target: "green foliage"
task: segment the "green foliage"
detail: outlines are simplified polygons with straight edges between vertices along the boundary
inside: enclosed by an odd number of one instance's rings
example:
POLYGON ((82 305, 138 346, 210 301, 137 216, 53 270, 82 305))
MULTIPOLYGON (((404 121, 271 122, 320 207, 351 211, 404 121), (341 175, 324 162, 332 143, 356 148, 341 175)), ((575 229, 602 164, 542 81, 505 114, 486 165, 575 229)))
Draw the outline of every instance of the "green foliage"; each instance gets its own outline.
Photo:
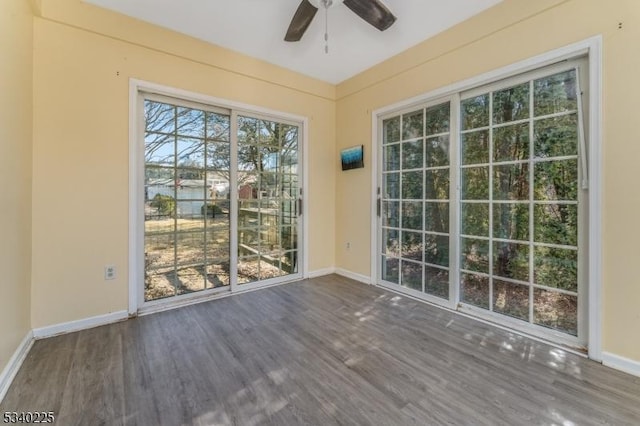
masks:
POLYGON ((156 194, 150 203, 150 207, 157 209, 159 215, 168 216, 174 218, 176 213, 175 209, 176 205, 175 199, 168 195, 156 194))
POLYGON ((206 212, 206 217, 210 217, 213 218, 217 216, 215 215, 223 214, 224 212, 217 204, 213 204, 209 203, 207 204, 203 204, 201 207, 201 213, 204 217, 205 215, 205 210, 206 212))
POLYGON ((389 119, 383 121, 383 132, 384 138, 383 143, 385 144, 394 142, 398 142, 400 139, 400 116, 389 119))
POLYGON ((426 109, 426 135, 431 135, 449 132, 450 103, 446 102, 426 109))
POLYGON ((414 112, 402 115, 403 121, 403 129, 402 136, 403 140, 411 139, 423 136, 423 110, 419 110, 414 112))
POLYGON ((494 93, 493 96, 493 122, 496 124, 509 122, 529 118, 529 84, 528 82, 518 86, 505 89, 494 93))

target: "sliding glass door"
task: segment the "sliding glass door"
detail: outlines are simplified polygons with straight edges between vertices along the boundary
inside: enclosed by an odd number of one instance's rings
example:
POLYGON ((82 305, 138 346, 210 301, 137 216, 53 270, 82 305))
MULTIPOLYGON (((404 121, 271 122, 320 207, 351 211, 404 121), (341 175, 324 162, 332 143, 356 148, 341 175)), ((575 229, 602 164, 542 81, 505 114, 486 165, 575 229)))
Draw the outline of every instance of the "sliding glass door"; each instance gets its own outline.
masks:
POLYGON ((152 95, 144 95, 144 303, 209 291, 216 292, 263 285, 300 277, 298 261, 300 242, 300 148, 299 144, 300 124, 271 119, 221 108, 152 95))
POLYGON ((588 216, 586 150, 580 76, 586 74, 584 63, 578 61, 544 69, 452 95, 446 99, 379 117, 380 150, 378 242, 379 254, 378 282, 412 295, 535 334, 578 346, 586 345, 586 309, 587 305, 585 256, 588 248, 585 229, 588 216))

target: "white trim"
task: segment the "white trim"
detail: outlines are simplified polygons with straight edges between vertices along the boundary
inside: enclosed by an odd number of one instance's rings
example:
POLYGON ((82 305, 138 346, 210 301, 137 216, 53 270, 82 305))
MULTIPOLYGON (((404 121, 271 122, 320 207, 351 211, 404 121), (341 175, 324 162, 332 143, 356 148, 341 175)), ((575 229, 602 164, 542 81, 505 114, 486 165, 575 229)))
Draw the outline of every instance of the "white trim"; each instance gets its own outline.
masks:
MULTIPOLYGON (((602 362, 602 313, 601 309, 602 271, 602 155, 602 36, 598 35, 477 76, 377 109, 372 112, 372 155, 376 155, 379 134, 377 126, 378 120, 386 115, 422 105, 433 100, 475 89, 516 75, 525 73, 584 55, 588 55, 589 69, 589 170, 590 186, 589 193, 588 260, 589 270, 588 295, 589 299, 588 314, 588 352, 591 359, 602 362)), ((379 261, 377 255, 377 218, 375 212, 377 176, 381 165, 372 163, 372 211, 371 240, 372 244, 371 257, 371 275, 376 284, 378 280, 377 269, 379 261)))
POLYGON ((370 277, 360 274, 341 268, 336 268, 335 273, 341 276, 355 280, 365 284, 373 284, 373 280, 370 277))
POLYGON ((0 374, 0 403, 2 402, 7 392, 28 354, 34 342, 33 331, 30 330, 25 336, 17 348, 5 367, 0 374))
POLYGON ((143 246, 139 238, 140 230, 138 225, 139 221, 139 212, 140 208, 137 204, 138 196, 138 188, 141 177, 139 176, 138 165, 139 160, 138 139, 138 117, 137 112, 139 109, 138 90, 134 80, 130 80, 129 89, 129 203, 129 216, 128 220, 129 244, 129 250, 128 257, 129 261, 128 282, 128 311, 129 315, 135 315, 138 309, 137 282, 139 274, 140 260, 138 254, 138 248, 143 246))
POLYGON ((602 230, 602 146, 603 142, 602 125, 602 37, 598 36, 588 40, 589 82, 589 191, 589 213, 588 240, 589 248, 588 259, 589 293, 588 322, 589 326, 588 339, 589 357, 594 360, 603 361, 602 342, 602 277, 601 273, 603 255, 602 230))
POLYGON ((302 247, 298 249, 298 258, 299 260, 298 271, 304 278, 309 266, 309 226, 310 222, 309 213, 309 156, 310 147, 309 134, 309 119, 305 117, 302 120, 302 133, 303 139, 301 144, 299 140, 299 149, 302 150, 302 192, 301 196, 302 200, 302 235, 298 237, 302 239, 302 247), (302 256, 300 256, 300 249, 302 249, 302 256))
POLYGON ((378 171, 382 169, 381 157, 378 153, 381 148, 379 146, 379 131, 381 126, 378 114, 374 111, 372 114, 372 143, 370 151, 371 161, 371 208, 370 251, 370 277, 372 283, 376 283, 380 278, 378 271, 380 266, 378 256, 378 251, 381 246, 381 242, 379 236, 379 230, 381 227, 381 217, 378 216, 378 203, 380 203, 380 212, 381 210, 381 197, 382 193, 381 182, 378 181, 378 171), (380 194, 378 194, 378 188, 380 188, 380 194))
POLYGON ((130 317, 127 310, 123 310, 110 313, 82 319, 34 329, 33 331, 33 335, 36 340, 83 330, 126 320, 130 317))
POLYGON ((306 278, 310 279, 324 276, 336 273, 336 268, 334 267, 330 267, 328 268, 327 268, 311 271, 308 272, 305 277, 306 278))
POLYGON ((640 377, 640 361, 634 360, 603 351, 602 356, 602 361, 603 365, 632 375, 640 377))

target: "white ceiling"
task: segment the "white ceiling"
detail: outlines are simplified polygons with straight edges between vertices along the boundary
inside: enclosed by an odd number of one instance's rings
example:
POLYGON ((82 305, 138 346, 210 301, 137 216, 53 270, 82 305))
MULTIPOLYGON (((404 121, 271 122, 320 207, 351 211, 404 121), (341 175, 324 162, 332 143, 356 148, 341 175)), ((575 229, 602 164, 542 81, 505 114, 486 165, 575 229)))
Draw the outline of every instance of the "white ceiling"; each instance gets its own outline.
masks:
MULTIPOLYGON (((301 41, 292 44, 283 40, 290 21, 301 0, 83 0, 90 3, 200 39, 334 84, 341 82, 496 4, 502 0, 382 0, 398 19, 386 32, 380 32, 356 15, 339 0, 334 0, 334 4, 328 11, 329 35, 329 53, 325 55, 324 46, 325 13, 321 7, 301 41)), ((318 0, 310 0, 317 5, 318 0)))

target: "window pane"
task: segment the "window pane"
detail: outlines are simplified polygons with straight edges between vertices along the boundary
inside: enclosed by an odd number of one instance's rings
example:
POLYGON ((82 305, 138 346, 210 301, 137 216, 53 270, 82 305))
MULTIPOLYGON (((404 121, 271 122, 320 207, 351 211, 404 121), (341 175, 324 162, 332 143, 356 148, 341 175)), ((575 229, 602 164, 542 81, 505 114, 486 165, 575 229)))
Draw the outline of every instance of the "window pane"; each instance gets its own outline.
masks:
POLYGON ((204 137, 204 111, 197 110, 189 108, 179 107, 177 109, 177 134, 183 136, 204 137))
POLYGON ((471 129, 488 126, 489 124, 489 95, 485 94, 472 98, 461 101, 462 130, 466 130, 471 129))
POLYGON ((497 276, 514 279, 522 281, 528 281, 529 277, 529 244, 524 244, 501 242, 493 242, 493 274, 497 276))
POLYGON ((461 180, 462 184, 461 197, 462 200, 489 200, 489 167, 471 167, 461 169, 461 180))
POLYGON ((258 121, 257 119, 240 116, 238 118, 238 142, 244 144, 258 144, 258 121))
POLYGON ((383 142, 385 144, 400 141, 400 116, 389 119, 383 121, 383 133, 384 137, 383 142))
POLYGON ((477 132, 466 133, 461 135, 462 164, 482 164, 489 163, 489 131, 487 130, 475 131, 477 132))
POLYGON ((205 286, 204 265, 198 265, 184 268, 177 268, 176 274, 177 276, 177 294, 184 294, 204 290, 205 286))
POLYGON ((464 235, 472 235, 489 237, 489 204, 483 203, 463 203, 461 205, 461 233, 464 235))
POLYGON ((529 239, 529 204, 497 203, 493 205, 493 237, 498 238, 525 241, 529 239))
POLYGON ((206 253, 207 261, 218 259, 228 259, 230 250, 229 235, 230 233, 228 227, 226 228, 216 228, 207 231, 207 239, 206 243, 207 247, 206 253))
POLYGON ((400 173, 389 173, 383 175, 383 186, 384 190, 383 194, 383 198, 388 199, 400 199, 400 173))
POLYGON ((461 254, 461 269, 479 272, 488 273, 489 271, 489 241, 475 239, 461 238, 461 248, 460 246, 461 254))
POLYGON ((449 202, 425 202, 425 230, 428 231, 448 233, 449 231, 449 202))
POLYGON ((449 169, 439 169, 435 170, 426 170, 426 178, 425 199, 431 200, 438 199, 449 199, 449 176, 450 172, 449 169))
POLYGON ((383 152, 384 160, 384 171, 400 170, 400 144, 395 144, 393 145, 386 146, 383 148, 384 154, 383 152))
POLYGON ((415 171, 413 172, 408 172, 402 173, 402 199, 423 199, 423 171, 415 171))
POLYGON ((166 104, 154 101, 145 100, 144 105, 145 122, 146 132, 175 133, 176 125, 176 106, 166 104))
POLYGON ((175 287, 177 281, 175 271, 172 267, 162 270, 150 270, 145 273, 145 284, 144 297, 145 301, 154 300, 174 296, 176 293, 175 287))
POLYGON ((461 302, 473 305, 485 309, 489 309, 489 278, 473 274, 461 273, 461 302))
POLYGON ((428 168, 431 167, 440 167, 449 165, 449 136, 440 136, 438 137, 426 139, 426 159, 424 166, 428 168))
POLYGON ((529 166, 525 162, 524 164, 515 164, 498 166, 494 166, 493 170, 494 174, 493 185, 493 200, 529 200, 529 166))
POLYGON ((544 243, 574 246, 577 246, 577 205, 555 204, 548 204, 544 205, 536 205, 534 208, 534 233, 535 241, 544 243))
POLYGON ((577 114, 540 120, 534 123, 534 155, 538 158, 546 158, 575 155, 578 155, 578 140, 577 127, 578 123, 577 114))
POLYGON ((544 247, 534 247, 534 275, 536 284, 554 288, 577 292, 578 288, 577 283, 577 256, 578 252, 574 250, 544 247))
POLYGON ((165 269, 169 268, 173 270, 173 266, 175 258, 175 254, 174 247, 175 247, 173 234, 147 235, 145 237, 145 262, 147 271, 159 269, 165 269))
POLYGON ((535 116, 539 116, 544 115, 577 110, 576 75, 574 70, 569 71, 557 74, 534 81, 534 108, 535 116))
POLYGON ((448 267, 449 265, 449 236, 444 236, 428 234, 425 235, 424 252, 424 262, 426 263, 448 267))
POLYGON ((389 258, 382 256, 382 280, 398 284, 399 282, 399 259, 389 258))
POLYGON ((535 182, 534 193, 535 199, 544 201, 549 200, 577 201, 578 175, 577 160, 566 160, 560 161, 541 162, 535 164, 535 182))
POLYGON ((394 256, 400 256, 399 237, 399 230, 395 229, 383 229, 383 233, 382 237, 383 241, 383 254, 394 256))
POLYGON ((523 123, 516 125, 508 126, 494 129, 493 136, 493 156, 495 162, 525 160, 529 158, 529 123, 523 123))
POLYGON ((432 295, 445 299, 449 299, 449 271, 435 267, 425 266, 425 292, 432 295))
POLYGON ((206 126, 207 138, 213 140, 220 141, 229 142, 230 136, 230 117, 225 115, 208 112, 206 114, 206 126))
POLYGON ((408 201, 410 202, 402 202, 402 220, 401 227, 404 228, 411 229, 422 230, 423 226, 423 207, 422 202, 408 201))
POLYGON ((204 245, 204 234, 201 232, 187 232, 183 233, 179 232, 176 235, 177 242, 176 259, 176 264, 181 265, 200 264, 205 262, 204 245))
POLYGON ((493 301, 493 311, 516 318, 528 321, 529 317, 529 286, 521 285, 498 280, 494 280, 493 301))
POLYGON ((401 285, 415 290, 422 291, 422 287, 423 265, 416 263, 402 260, 402 270, 401 285))
POLYGON ((517 86, 505 89, 495 92, 493 96, 493 123, 498 124, 529 118, 529 82, 517 86))
POLYGON ((147 132, 145 136, 145 163, 148 165, 152 165, 172 167, 174 166, 175 156, 175 137, 155 133, 147 132))
POLYGON ((423 136, 423 110, 419 110, 402 116, 403 122, 403 140, 411 139, 421 137, 423 136))
POLYGON ((422 237, 423 233, 404 231, 402 233, 402 258, 408 259, 422 261, 423 244, 422 237))
POLYGON ((578 302, 576 296, 569 295, 556 292, 539 289, 534 289, 534 323, 543 326, 562 331, 572 335, 577 335, 577 316, 578 302))
POLYGON ((225 142, 208 142, 206 146, 207 156, 206 167, 210 169, 226 171, 230 170, 230 144, 225 142))
POLYGON ((382 225, 388 227, 399 227, 399 217, 400 211, 399 206, 399 202, 394 202, 382 201, 382 225))
POLYGON ((431 107, 426 109, 426 135, 430 135, 449 132, 450 109, 450 105, 448 102, 443 104, 431 107))
POLYGON ((420 140, 409 142, 404 142, 402 145, 402 167, 404 170, 408 169, 423 168, 424 164, 423 151, 423 142, 420 138, 420 140))
POLYGON ((229 272, 229 260, 212 263, 206 266, 206 276, 207 280, 206 287, 209 288, 216 288, 230 285, 229 272))

